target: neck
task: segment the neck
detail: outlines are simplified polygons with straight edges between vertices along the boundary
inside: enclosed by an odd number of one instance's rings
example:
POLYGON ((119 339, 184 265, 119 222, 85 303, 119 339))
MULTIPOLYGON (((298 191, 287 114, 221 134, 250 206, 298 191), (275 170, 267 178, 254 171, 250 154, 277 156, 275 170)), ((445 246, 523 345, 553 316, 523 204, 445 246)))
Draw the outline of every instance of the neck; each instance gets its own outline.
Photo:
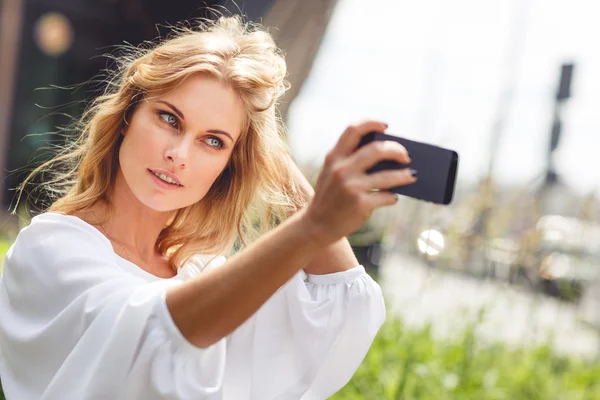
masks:
POLYGON ((156 258, 156 244, 159 235, 173 212, 161 212, 153 210, 139 202, 126 183, 120 171, 116 175, 114 189, 110 198, 111 210, 103 205, 99 205, 94 212, 96 218, 100 220, 100 226, 109 239, 122 245, 129 258, 138 258, 143 261, 150 261, 156 258), (130 251, 134 253, 129 255, 130 251))

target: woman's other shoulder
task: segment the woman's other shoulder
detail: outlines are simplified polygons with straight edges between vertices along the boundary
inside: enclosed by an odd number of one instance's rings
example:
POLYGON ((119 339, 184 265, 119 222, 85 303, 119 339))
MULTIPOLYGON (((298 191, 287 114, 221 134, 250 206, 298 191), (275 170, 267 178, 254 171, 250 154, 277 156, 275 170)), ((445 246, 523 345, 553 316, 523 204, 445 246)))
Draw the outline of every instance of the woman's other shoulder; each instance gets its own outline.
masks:
POLYGON ((4 273, 17 273, 21 275, 44 277, 55 276, 60 271, 66 271, 72 267, 82 267, 93 264, 110 264, 114 262, 114 254, 110 242, 95 228, 78 217, 53 213, 44 213, 32 218, 31 223, 22 229, 7 254, 4 267, 4 273))
POLYGON ((45 253, 66 250, 70 252, 75 252, 91 248, 95 251, 102 250, 108 251, 112 248, 110 243, 107 238, 103 235, 94 227, 78 217, 51 212, 47 212, 33 217, 30 224, 21 230, 11 248, 12 252, 19 250, 29 251, 33 250, 42 251, 45 253))
POLYGON ((226 262, 226 257, 222 255, 214 255, 198 253, 192 256, 184 263, 183 267, 179 270, 178 274, 181 278, 186 279, 193 277, 201 273, 220 266, 226 262))

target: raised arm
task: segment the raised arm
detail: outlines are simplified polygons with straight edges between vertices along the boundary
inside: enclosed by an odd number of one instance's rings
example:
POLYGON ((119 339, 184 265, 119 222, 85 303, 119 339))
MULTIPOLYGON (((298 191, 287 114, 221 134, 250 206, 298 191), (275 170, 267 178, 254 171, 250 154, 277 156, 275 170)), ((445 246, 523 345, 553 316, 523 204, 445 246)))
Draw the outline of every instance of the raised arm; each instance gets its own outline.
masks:
POLYGON ((370 131, 385 131, 386 125, 379 122, 369 121, 346 129, 333 149, 328 153, 315 189, 315 194, 306 208, 300 211, 229 260, 220 268, 209 271, 169 291, 166 298, 168 308, 176 325, 187 340, 199 347, 208 347, 233 331, 254 313, 286 282, 298 271, 306 266, 319 252, 359 228, 368 218, 375 208, 395 204, 396 198, 393 193, 378 190, 411 183, 416 179, 406 170, 383 171, 367 175, 364 171, 383 159, 407 163, 409 159, 406 151, 400 144, 390 141, 372 143, 355 151, 361 137, 370 131))
MULTIPOLYGON (((321 249, 304 267, 305 272, 309 274, 318 275, 328 274, 338 272, 345 271, 356 267, 359 263, 346 237, 344 237, 339 240, 321 249)), ((302 173, 293 160, 290 160, 290 168, 296 184, 309 201, 314 197, 314 189, 306 178, 302 173)))

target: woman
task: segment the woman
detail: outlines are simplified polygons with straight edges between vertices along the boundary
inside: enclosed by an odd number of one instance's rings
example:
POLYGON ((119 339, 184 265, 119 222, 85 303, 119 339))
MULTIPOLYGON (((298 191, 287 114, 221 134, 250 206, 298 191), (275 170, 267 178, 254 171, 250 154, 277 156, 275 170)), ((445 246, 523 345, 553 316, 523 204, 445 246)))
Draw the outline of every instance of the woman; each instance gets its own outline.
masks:
POLYGON ((381 159, 410 160, 404 148, 394 142, 371 144, 355 151, 361 136, 370 131, 383 131, 387 126, 374 120, 347 128, 327 157, 314 191, 292 162, 281 136, 275 105, 285 89, 285 63, 269 34, 232 18, 222 18, 198 31, 187 30, 125 61, 120 75, 109 82, 106 93, 95 101, 84 116, 81 138, 55 159, 34 172, 58 170, 56 162, 67 162, 69 168, 49 183, 49 189, 60 194, 48 211, 33 218, 31 224, 22 230, 7 255, 0 287, 0 374, 7 399, 325 399, 347 383, 365 355, 386 315, 380 288, 358 263, 344 237, 361 226, 375 208, 396 203, 395 195, 382 189, 414 182, 415 177, 403 170, 366 175, 364 171, 381 159))

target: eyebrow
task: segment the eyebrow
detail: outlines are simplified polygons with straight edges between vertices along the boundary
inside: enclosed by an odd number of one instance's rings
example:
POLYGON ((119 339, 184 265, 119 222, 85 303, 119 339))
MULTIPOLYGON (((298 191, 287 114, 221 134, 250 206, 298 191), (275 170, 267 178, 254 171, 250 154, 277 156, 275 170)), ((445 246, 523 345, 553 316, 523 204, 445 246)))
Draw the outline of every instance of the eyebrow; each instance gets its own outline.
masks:
POLYGON ((235 141, 231 135, 227 132, 221 130, 215 129, 210 129, 212 130, 208 130, 207 132, 215 134, 219 134, 227 136, 232 142, 236 142, 235 141))
POLYGON ((182 120, 185 120, 185 118, 182 112, 176 107, 172 104, 166 101, 162 100, 156 100, 156 102, 164 104, 171 108, 182 120))
MULTIPOLYGON (((162 100, 156 100, 156 102, 164 104, 170 108, 183 120, 185 120, 184 114, 175 106, 169 102, 162 100)), ((224 135, 227 136, 232 142, 236 142, 235 141, 232 136, 227 132, 222 130, 216 129, 211 129, 206 132, 216 134, 224 135)))

